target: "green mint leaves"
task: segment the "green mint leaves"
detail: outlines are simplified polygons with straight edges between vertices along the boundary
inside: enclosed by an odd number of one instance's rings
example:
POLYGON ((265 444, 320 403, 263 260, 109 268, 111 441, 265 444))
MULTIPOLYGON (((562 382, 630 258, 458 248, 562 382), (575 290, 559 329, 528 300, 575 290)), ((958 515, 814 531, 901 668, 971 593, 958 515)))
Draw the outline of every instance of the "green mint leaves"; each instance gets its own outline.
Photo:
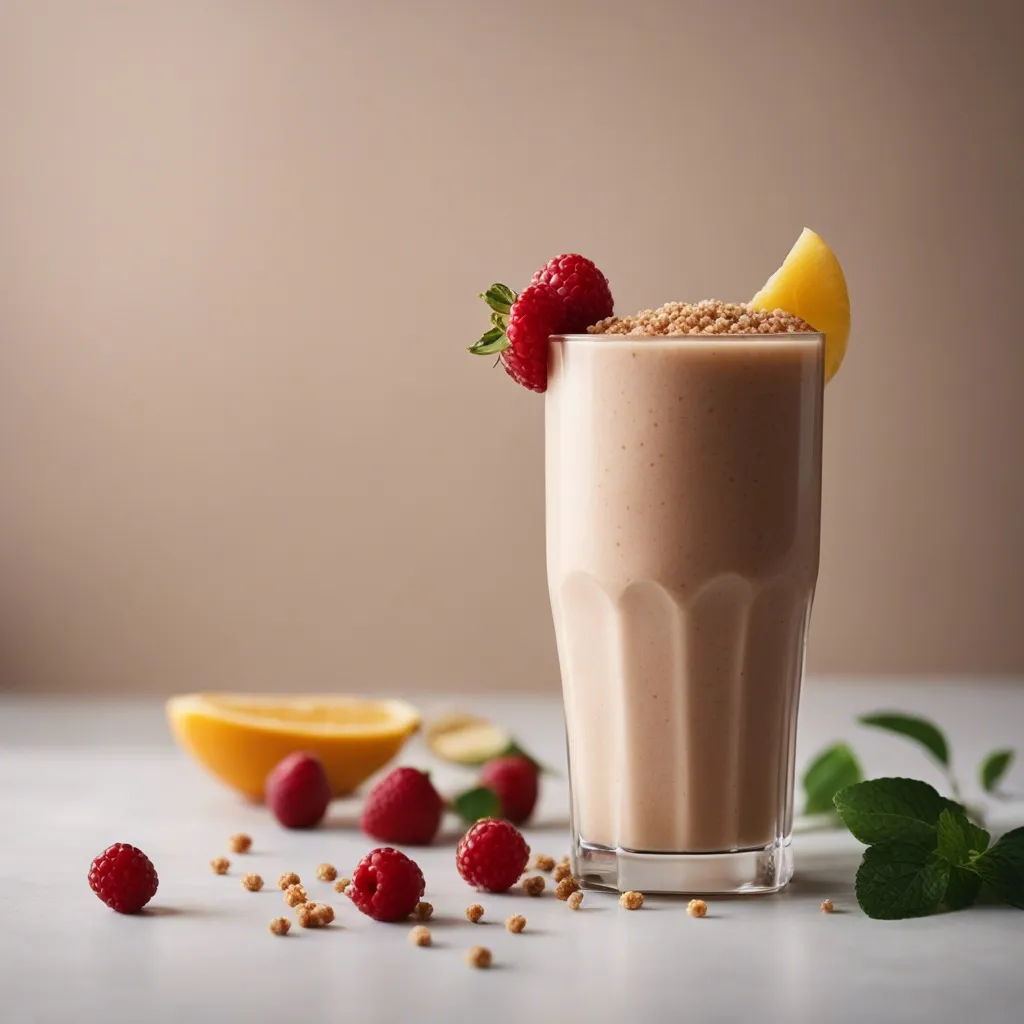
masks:
POLYGON ((1024 826, 1004 834, 993 847, 972 862, 971 867, 982 879, 1000 900, 1018 908, 1024 909, 1024 826))
MULTIPOLYGON (((839 790, 863 780, 864 776, 856 756, 846 743, 838 743, 821 752, 804 774, 803 783, 806 794, 805 813, 813 816, 831 811, 832 799, 839 790)), ((898 711, 880 711, 857 718, 859 724, 909 739, 924 749, 941 767, 948 781, 950 791, 957 801, 961 800, 959 783, 953 771, 949 744, 945 734, 938 726, 926 719, 898 711)), ((1012 749, 999 748, 992 751, 983 759, 978 771, 982 788, 986 794, 997 799, 1015 799, 1012 795, 1000 789, 1000 784, 1014 763, 1015 753, 1012 749)), ((979 818, 981 811, 974 811, 979 818)))
POLYGON ((999 784, 1011 766, 1016 755, 1012 749, 1000 749, 990 753, 983 761, 980 767, 979 773, 982 786, 986 792, 996 796, 1002 796, 999 790, 999 784))
POLYGON ((836 793, 863 780, 864 776, 860 764, 850 747, 844 743, 838 743, 822 752, 807 769, 802 780, 806 796, 805 814, 812 815, 834 813, 833 801, 836 793))
POLYGON ((941 858, 915 845, 898 842, 870 847, 865 853, 856 877, 855 892, 859 905, 870 918, 886 920, 923 916, 934 912, 942 901, 949 881, 950 865, 941 858))
POLYGON ((517 297, 516 293, 506 285, 494 283, 480 296, 491 310, 491 328, 476 342, 467 348, 471 353, 479 355, 488 355, 501 352, 510 345, 507 336, 508 314, 517 297))
POLYGON ((978 898, 983 882, 999 900, 1024 909, 1024 827, 1010 831, 990 848, 988 832, 970 822, 959 805, 947 800, 925 782, 900 778, 883 778, 855 784, 837 793, 834 802, 840 817, 856 838, 868 845, 856 876, 855 891, 858 903, 868 916, 877 919, 898 919, 930 915, 943 905, 952 910, 967 908, 978 898))
POLYGON ((943 768, 948 769, 950 765, 949 746, 946 737, 937 726, 925 719, 897 712, 881 712, 863 716, 858 719, 860 724, 878 728, 912 739, 925 748, 943 768))
POLYGON ((899 778, 883 778, 852 786, 837 793, 834 799, 835 807, 846 826, 859 841, 867 845, 890 842, 912 843, 931 850, 937 844, 937 823, 941 812, 950 805, 933 787, 921 781, 899 778))

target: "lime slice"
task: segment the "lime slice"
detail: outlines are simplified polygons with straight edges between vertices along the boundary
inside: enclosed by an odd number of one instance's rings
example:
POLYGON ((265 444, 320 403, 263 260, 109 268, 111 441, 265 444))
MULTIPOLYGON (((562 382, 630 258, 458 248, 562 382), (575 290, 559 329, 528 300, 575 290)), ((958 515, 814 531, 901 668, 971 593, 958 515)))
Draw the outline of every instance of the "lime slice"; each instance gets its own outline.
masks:
POLYGON ((515 745, 510 735, 488 720, 462 713, 451 713, 438 718, 427 728, 425 738, 429 749, 438 757, 448 762, 470 766, 476 766, 515 750, 515 745))

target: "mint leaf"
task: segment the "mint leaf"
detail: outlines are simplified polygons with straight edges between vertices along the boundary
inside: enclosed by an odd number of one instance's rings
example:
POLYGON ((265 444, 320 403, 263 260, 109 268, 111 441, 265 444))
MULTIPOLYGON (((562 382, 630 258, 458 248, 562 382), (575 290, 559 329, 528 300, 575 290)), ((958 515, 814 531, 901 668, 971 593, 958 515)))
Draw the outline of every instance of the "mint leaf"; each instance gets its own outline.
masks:
POLYGON ((1004 834, 988 851, 975 858, 972 862, 972 868, 989 886, 1000 899, 1016 907, 1024 909, 1024 826, 1004 834))
POLYGON ((924 782, 901 778, 881 778, 860 783, 842 790, 834 798, 835 806, 845 825, 856 838, 867 845, 882 843, 901 843, 921 846, 930 852, 937 846, 936 825, 947 803, 934 788, 924 782))
POLYGON ((943 733, 932 723, 925 719, 896 712, 883 712, 859 717, 860 724, 882 729, 912 739, 927 749, 943 767, 948 769, 950 764, 948 743, 943 733))
POLYGON ((1012 764, 1016 753, 1010 749, 1000 749, 990 753, 981 764, 980 771, 981 782, 984 790, 989 793, 995 792, 1000 782, 1012 764))
POLYGON ((506 285, 495 283, 490 286, 485 293, 479 294, 493 311, 503 314, 508 314, 512 305, 517 297, 516 293, 506 285))
POLYGON ((834 811, 834 798, 837 792, 863 780, 862 768, 850 747, 844 743, 838 743, 821 752, 806 770, 802 781, 806 796, 805 814, 820 814, 834 811))
POLYGON ((944 859, 952 866, 961 866, 967 862, 969 851, 969 839, 966 826, 970 826, 968 821, 947 808, 940 813, 937 824, 938 855, 944 859))
POLYGON ((951 867, 943 860, 919 846, 897 842, 872 846, 866 850, 855 879, 855 892, 859 905, 870 918, 888 920, 922 916, 932 913, 940 904, 946 891, 951 867))
POLYGON ((943 900, 944 904, 951 910, 961 910, 973 905, 979 893, 982 881, 979 875, 968 869, 961 867, 952 867, 943 900))
POLYGON ((982 853, 988 849, 991 837, 989 832, 982 828, 968 821, 966 824, 966 829, 968 841, 968 846, 971 853, 982 853))
POLYGON ((478 341, 468 348, 469 352, 479 355, 487 355, 503 351, 509 344, 507 337, 501 329, 494 327, 481 337, 478 341))
POLYGON ((484 786, 480 786, 466 791, 458 795, 452 802, 452 807, 467 823, 474 823, 481 818, 500 817, 501 813, 501 805, 498 797, 494 790, 484 786))

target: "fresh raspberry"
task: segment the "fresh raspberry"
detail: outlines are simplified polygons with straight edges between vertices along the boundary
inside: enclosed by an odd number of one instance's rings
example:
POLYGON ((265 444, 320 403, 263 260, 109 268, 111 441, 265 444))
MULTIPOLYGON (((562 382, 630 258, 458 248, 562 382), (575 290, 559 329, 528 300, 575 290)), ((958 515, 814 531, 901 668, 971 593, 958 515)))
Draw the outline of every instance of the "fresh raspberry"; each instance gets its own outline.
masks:
POLYGON ((282 760, 268 775, 265 786, 265 798, 278 822, 285 827, 294 829, 311 828, 318 824, 325 814, 332 794, 325 770, 319 758, 307 752, 295 752, 282 760))
POLYGON ((428 845, 437 833, 444 812, 444 803, 426 773, 410 767, 400 767, 395 769, 375 785, 368 795, 361 818, 361 829, 368 835, 381 841, 409 845, 428 845))
POLYGON ((390 846, 372 850, 357 865, 346 893, 361 912, 379 921, 390 922, 405 919, 414 911, 425 889, 424 878, 418 865, 404 854, 390 846))
POLYGON ((566 321, 562 329, 568 333, 583 333, 589 327, 601 320, 613 315, 613 301, 607 279, 591 260, 576 254, 562 254, 552 259, 533 275, 532 285, 547 284, 557 292, 566 307, 566 321))
POLYGON ((520 832, 508 820, 488 818, 476 822, 463 836, 457 849, 456 864, 460 874, 471 886, 491 892, 503 892, 512 887, 526 868, 529 857, 529 848, 520 832))
POLYGON ((522 292, 511 306, 506 332, 510 345, 501 352, 501 360, 507 372, 516 382, 533 391, 544 392, 547 387, 548 337, 565 329, 565 307, 557 292, 546 284, 531 284, 522 292))
POLYGON ((154 896, 158 887, 158 876, 153 864, 141 850, 129 844, 115 843, 94 859, 90 868, 88 879, 91 888, 106 905, 118 912, 127 914, 139 912, 154 896))
POLYGON ((519 826, 529 818, 534 808, 538 795, 538 773, 535 764, 523 755, 512 755, 491 760, 483 768, 480 778, 481 784, 493 790, 500 799, 502 817, 519 826))

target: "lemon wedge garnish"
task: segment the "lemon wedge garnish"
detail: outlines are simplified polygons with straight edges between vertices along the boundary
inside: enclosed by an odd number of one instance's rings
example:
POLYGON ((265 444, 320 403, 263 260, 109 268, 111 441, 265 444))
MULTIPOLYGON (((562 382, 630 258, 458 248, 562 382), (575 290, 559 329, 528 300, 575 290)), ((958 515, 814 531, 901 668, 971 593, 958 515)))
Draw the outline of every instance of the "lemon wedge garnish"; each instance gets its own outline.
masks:
POLYGON ((850 302, 844 273, 834 253, 819 235, 805 227, 782 264, 750 302, 752 309, 768 311, 780 309, 800 317, 825 336, 825 382, 835 375, 845 356, 850 330, 850 302))

